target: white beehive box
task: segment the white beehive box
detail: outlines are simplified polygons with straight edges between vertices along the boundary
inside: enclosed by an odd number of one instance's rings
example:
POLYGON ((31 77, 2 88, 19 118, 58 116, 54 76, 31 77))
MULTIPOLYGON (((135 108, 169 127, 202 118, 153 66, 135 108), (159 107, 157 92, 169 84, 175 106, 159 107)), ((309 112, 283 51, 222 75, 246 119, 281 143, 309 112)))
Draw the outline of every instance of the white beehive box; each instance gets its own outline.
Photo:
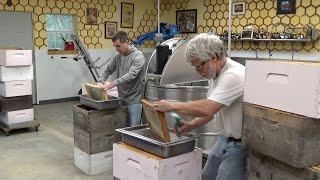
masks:
POLYGON ((32 50, 0 50, 0 65, 3 66, 17 66, 32 65, 32 50))
POLYGON ((272 60, 260 61, 248 60, 246 63, 246 73, 244 95, 244 101, 250 103, 268 107, 305 116, 315 118, 320 118, 320 63, 314 62, 306 62, 284 61, 279 60, 277 61, 272 60))
POLYGON ((195 150, 192 152, 188 153, 165 159, 122 143, 115 143, 113 146, 113 176, 119 179, 124 180, 186 180, 201 180, 202 156, 202 150, 195 150))
POLYGON ((0 112, 0 121, 5 124, 9 125, 19 123, 30 121, 33 121, 34 119, 34 111, 32 107, 31 109, 27 109, 15 111, 4 112, 0 112))
POLYGON ((0 95, 6 97, 23 96, 27 95, 31 95, 32 93, 32 85, 31 80, 26 80, 22 81, 6 81, 4 82, 0 81, 0 95))
POLYGON ((74 162, 75 166, 82 170, 84 172, 89 175, 93 175, 101 173, 107 171, 112 171, 112 150, 98 153, 94 154, 89 154, 76 147, 74 147, 74 162))
POLYGON ((0 66, 0 81, 7 81, 24 80, 32 80, 33 78, 33 66, 31 65, 27 66, 14 66, 10 67, 6 66, 0 66))

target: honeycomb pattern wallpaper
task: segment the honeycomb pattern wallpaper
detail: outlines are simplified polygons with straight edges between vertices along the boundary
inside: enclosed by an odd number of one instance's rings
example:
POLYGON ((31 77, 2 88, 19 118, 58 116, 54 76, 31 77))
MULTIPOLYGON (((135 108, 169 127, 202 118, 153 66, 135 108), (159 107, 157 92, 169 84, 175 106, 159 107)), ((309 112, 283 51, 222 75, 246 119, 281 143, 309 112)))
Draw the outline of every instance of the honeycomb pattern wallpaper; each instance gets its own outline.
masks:
POLYGON ((77 22, 78 34, 81 40, 86 44, 88 48, 102 48, 102 44, 100 41, 104 36, 103 32, 104 28, 103 20, 107 20, 112 19, 116 11, 116 7, 113 2, 113 0, 105 0, 101 1, 95 0, 35 0, 12 0, 12 5, 10 6, 6 4, 8 0, 0 0, 0 10, 11 11, 24 11, 33 12, 34 34, 34 41, 36 49, 42 49, 47 47, 46 36, 46 13, 55 13, 72 14, 77 15, 77 22), (98 22, 99 25, 86 25, 86 14, 85 9, 92 7, 97 8, 99 18, 101 22, 98 22))
MULTIPOLYGON (((12 6, 7 5, 7 0, 0 0, 0 10, 11 11, 24 11, 33 12, 34 34, 35 49, 43 49, 47 48, 46 35, 46 26, 45 17, 46 13, 56 13, 73 14, 77 16, 77 22, 78 34, 80 38, 87 46, 87 48, 105 48, 112 47, 111 40, 104 39, 104 21, 114 21, 118 22, 118 29, 128 32, 130 38, 135 42, 139 35, 145 34, 156 30, 157 26, 157 0, 134 0, 130 1, 126 0, 27 0, 12 0, 12 6), (134 29, 120 28, 120 20, 121 2, 135 3, 134 29), (86 8, 98 8, 98 25, 85 25, 86 17, 86 8)), ((320 14, 320 0, 312 0, 296 1, 296 14, 277 15, 276 0, 268 0, 264 1, 258 0, 233 0, 233 2, 245 2, 246 10, 244 15, 232 15, 233 23, 231 32, 240 33, 247 24, 251 23, 256 25, 260 28, 264 28, 264 30, 270 32, 274 23, 281 22, 287 23, 295 27, 302 27, 309 25, 314 28, 320 29, 320 20, 318 14, 320 14)), ((175 23, 175 10, 198 9, 198 23, 197 32, 207 32, 210 30, 217 33, 221 33, 228 29, 228 12, 229 0, 201 0, 201 4, 198 0, 161 0, 160 9, 161 22, 175 23)), ((262 51, 268 49, 268 42, 259 42, 257 45, 252 42, 239 41, 237 42, 232 42, 232 50, 255 50, 255 48, 262 51)), ((318 39, 317 41, 302 43, 294 43, 294 50, 305 52, 320 52, 320 43, 318 39)), ((272 44, 272 48, 280 51, 290 51, 292 47, 290 42, 277 42, 272 44)), ((142 47, 154 47, 156 42, 147 40, 142 47)), ((182 34, 183 38, 190 34, 182 34)), ((277 30, 280 31, 282 27, 279 26, 277 30)))
MULTIPOLYGON (((244 27, 251 23, 256 25, 258 28, 262 28, 268 32, 275 32, 275 28, 272 28, 275 23, 281 22, 286 23, 294 27, 305 27, 307 24, 313 28, 320 29, 319 19, 320 9, 320 0, 310 0, 296 1, 296 14, 277 15, 277 0, 271 0, 266 1, 256 0, 246 0, 245 2, 246 10, 244 15, 233 15, 232 18, 233 22, 232 27, 232 32, 241 33, 244 27)), ((223 33, 224 30, 228 30, 228 18, 229 0, 204 0, 203 5, 205 9, 202 15, 197 15, 204 19, 199 21, 198 32, 206 32, 210 29, 217 33, 223 33)), ((270 45, 269 42, 259 42, 259 44, 255 44, 252 42, 236 41, 238 42, 232 42, 232 50, 255 50, 255 48, 262 51, 267 50, 270 45)), ((293 51, 310 52, 319 52, 320 48, 319 40, 312 42, 307 42, 306 44, 300 43, 294 43, 293 51)), ((275 50, 281 51, 285 50, 290 52, 292 48, 290 42, 276 42, 275 44, 271 42, 271 48, 275 50)), ((283 31, 285 27, 277 26, 277 31, 279 32, 283 31)), ((232 2, 243 2, 243 0, 238 0, 232 2)))

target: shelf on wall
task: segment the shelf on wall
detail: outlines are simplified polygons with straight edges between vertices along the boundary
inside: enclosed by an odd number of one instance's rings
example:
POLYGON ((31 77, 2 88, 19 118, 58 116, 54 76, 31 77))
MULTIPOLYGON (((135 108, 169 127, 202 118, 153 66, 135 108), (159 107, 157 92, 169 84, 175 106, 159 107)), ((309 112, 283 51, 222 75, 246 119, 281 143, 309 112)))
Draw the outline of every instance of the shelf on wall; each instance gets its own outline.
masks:
POLYGON ((74 54, 79 54, 79 50, 67 50, 69 51, 61 50, 48 50, 48 55, 59 55, 74 54))
MULTIPOLYGON (((295 42, 302 43, 303 46, 306 45, 307 42, 311 42, 314 40, 310 39, 231 39, 232 42, 253 42, 255 44, 255 48, 256 58, 258 58, 257 50, 257 46, 259 46, 259 42, 277 42, 290 42, 291 44, 292 59, 293 61, 293 55, 295 50, 294 48, 294 44, 295 42)), ((228 41, 228 39, 221 39, 224 41, 228 41)), ((269 54, 272 52, 270 51, 272 50, 268 49, 269 50, 269 54)))
MULTIPOLYGON (((310 42, 313 40, 309 39, 231 39, 231 41, 242 41, 247 42, 245 41, 258 42, 262 42, 266 41, 271 42, 269 41, 275 42, 279 42, 277 41, 282 42, 310 42)), ((228 41, 228 39, 221 39, 224 41, 228 41)))

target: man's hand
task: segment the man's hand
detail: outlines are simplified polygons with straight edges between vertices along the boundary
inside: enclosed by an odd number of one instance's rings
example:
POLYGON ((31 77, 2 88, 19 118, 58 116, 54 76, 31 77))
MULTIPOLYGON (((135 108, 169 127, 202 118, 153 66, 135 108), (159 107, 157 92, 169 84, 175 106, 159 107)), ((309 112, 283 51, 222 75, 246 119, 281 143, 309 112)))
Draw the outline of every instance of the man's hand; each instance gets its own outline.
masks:
POLYGON ((99 82, 95 84, 98 86, 101 87, 104 83, 103 82, 99 82))
POLYGON ((153 103, 153 108, 158 111, 165 112, 169 112, 173 110, 173 103, 165 100, 159 100, 161 101, 157 101, 153 103))
POLYGON ((181 120, 180 123, 180 125, 178 129, 177 129, 175 125, 174 128, 175 132, 180 133, 185 133, 189 132, 195 128, 194 126, 194 122, 192 121, 185 121, 181 120))
POLYGON ((101 82, 96 84, 101 88, 101 89, 105 91, 106 90, 108 90, 112 88, 113 86, 111 82, 106 81, 105 83, 101 82))

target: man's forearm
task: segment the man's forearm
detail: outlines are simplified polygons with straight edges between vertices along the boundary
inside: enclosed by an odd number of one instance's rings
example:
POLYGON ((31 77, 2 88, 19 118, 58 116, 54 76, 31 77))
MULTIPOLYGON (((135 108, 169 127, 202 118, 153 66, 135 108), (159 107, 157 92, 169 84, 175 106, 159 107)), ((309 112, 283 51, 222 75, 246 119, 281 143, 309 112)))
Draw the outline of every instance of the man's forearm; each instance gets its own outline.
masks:
POLYGON ((195 129, 207 123, 213 119, 213 117, 212 117, 206 116, 208 117, 198 117, 192 120, 193 122, 193 129, 195 129))
POLYGON ((171 102, 171 111, 174 111, 178 113, 195 117, 207 117, 207 116, 211 117, 218 111, 223 107, 223 105, 219 103, 206 99, 207 100, 202 100, 186 102, 171 102))

